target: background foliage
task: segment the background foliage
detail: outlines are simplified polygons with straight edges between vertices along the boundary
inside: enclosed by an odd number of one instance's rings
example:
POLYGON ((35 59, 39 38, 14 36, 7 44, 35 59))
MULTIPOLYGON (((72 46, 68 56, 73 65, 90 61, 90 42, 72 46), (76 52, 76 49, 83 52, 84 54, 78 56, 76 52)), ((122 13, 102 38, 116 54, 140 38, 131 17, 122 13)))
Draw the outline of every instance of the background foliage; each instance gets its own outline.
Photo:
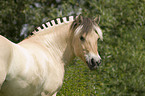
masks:
POLYGON ((94 18, 99 15, 101 16, 100 27, 102 28, 104 35, 104 42, 99 41, 99 52, 103 60, 101 66, 95 71, 90 71, 87 67, 81 60, 77 58, 70 64, 66 65, 66 72, 64 82, 62 88, 58 94, 58 96, 119 96, 145 96, 145 0, 0 0, 0 34, 6 37, 12 41, 17 43, 26 37, 37 27, 51 19, 53 19, 57 17, 61 17, 71 15, 77 15, 81 13, 83 16, 88 17, 94 18))

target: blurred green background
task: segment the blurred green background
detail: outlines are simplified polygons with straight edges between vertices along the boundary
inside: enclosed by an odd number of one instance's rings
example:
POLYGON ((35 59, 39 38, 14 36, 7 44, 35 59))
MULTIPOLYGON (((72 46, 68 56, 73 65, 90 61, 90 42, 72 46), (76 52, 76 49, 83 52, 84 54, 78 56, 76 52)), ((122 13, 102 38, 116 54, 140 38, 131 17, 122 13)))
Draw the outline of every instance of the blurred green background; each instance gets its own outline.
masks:
POLYGON ((101 41, 98 42, 98 49, 100 54, 102 58, 102 65, 98 69, 94 71, 90 71, 88 67, 81 60, 77 58, 71 63, 65 66, 66 72, 65 71, 64 83, 58 95, 59 96, 145 96, 145 0, 0 0, 0 34, 6 37, 10 40, 16 43, 20 42, 22 40, 33 32, 35 28, 48 21, 49 20, 59 17, 62 17, 72 15, 77 15, 81 14, 86 17, 94 18, 99 15, 101 18, 99 26, 100 26, 103 32, 104 38, 103 42, 101 41))

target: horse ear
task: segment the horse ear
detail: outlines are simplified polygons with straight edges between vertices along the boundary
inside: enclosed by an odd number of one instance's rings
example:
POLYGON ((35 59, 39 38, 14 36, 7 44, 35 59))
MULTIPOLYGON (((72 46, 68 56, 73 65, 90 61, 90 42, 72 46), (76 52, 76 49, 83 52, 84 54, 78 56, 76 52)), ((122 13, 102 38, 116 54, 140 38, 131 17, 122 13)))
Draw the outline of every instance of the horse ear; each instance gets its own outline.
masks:
POLYGON ((96 17, 94 20, 98 25, 100 21, 100 16, 96 17))
POLYGON ((76 22, 78 23, 82 23, 83 21, 83 17, 80 13, 80 15, 76 17, 76 22))

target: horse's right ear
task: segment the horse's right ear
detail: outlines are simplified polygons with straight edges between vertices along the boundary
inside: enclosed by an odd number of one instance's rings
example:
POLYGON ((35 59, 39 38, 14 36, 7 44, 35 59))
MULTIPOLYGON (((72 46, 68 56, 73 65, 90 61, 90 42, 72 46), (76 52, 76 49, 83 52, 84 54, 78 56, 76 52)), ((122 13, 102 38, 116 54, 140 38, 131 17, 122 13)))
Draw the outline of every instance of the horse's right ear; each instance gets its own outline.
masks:
POLYGON ((94 20, 98 25, 100 21, 100 16, 96 17, 94 20))
POLYGON ((83 17, 80 13, 80 15, 76 16, 76 22, 80 24, 83 22, 83 17))

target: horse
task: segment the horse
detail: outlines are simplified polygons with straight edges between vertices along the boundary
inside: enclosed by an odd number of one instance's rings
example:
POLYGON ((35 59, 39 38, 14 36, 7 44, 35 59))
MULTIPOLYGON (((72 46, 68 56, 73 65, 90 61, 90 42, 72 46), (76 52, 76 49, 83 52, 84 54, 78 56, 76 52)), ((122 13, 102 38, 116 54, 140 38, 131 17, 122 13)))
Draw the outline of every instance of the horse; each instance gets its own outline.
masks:
POLYGON ((73 16, 58 18, 49 22, 42 24, 42 27, 37 27, 38 30, 33 32, 34 34, 28 37, 17 44, 10 41, 4 37, 0 35, 0 96, 55 96, 60 89, 63 83, 65 69, 64 71, 64 65, 68 63, 73 60, 75 56, 81 58, 91 70, 97 70, 97 68, 101 63, 101 58, 99 55, 97 45, 97 41, 99 38, 103 40, 102 32, 96 20, 85 17, 80 15, 75 17, 73 16))

